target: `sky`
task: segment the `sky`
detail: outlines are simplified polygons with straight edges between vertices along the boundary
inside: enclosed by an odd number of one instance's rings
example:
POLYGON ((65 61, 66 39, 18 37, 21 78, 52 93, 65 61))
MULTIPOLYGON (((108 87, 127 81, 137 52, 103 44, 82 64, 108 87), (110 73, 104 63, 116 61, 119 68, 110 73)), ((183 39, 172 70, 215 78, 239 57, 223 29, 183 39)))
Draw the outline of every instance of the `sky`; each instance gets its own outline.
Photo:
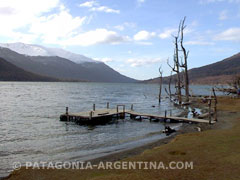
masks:
POLYGON ((0 42, 4 43, 21 42, 31 44, 37 44, 49 47, 63 48, 72 52, 84 55, 93 59, 105 62, 108 65, 122 74, 137 79, 142 80, 152 78, 159 76, 158 68, 162 66, 164 76, 170 75, 171 70, 167 64, 167 58, 171 63, 174 49, 173 38, 176 34, 180 20, 186 16, 186 28, 184 32, 184 46, 189 52, 188 64, 190 69, 219 61, 223 59, 239 52, 240 38, 240 0, 186 0, 182 1, 178 0, 20 0, 0 0, 0 20, 1 24, 0 33, 0 42))

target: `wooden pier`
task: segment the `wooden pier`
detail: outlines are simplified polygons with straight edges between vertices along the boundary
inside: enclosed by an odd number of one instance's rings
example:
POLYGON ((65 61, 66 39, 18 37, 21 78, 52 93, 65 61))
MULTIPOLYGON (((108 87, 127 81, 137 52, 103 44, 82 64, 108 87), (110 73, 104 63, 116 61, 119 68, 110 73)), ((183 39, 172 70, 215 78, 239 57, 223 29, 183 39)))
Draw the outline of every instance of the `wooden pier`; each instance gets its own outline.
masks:
POLYGON ((61 115, 60 118, 61 121, 73 121, 79 124, 105 124, 110 121, 114 119, 124 119, 126 115, 130 115, 131 120, 132 119, 136 119, 140 120, 144 118, 145 119, 149 119, 150 121, 177 122, 198 123, 206 123, 213 124, 217 121, 205 120, 206 119, 189 118, 181 117, 169 116, 168 117, 166 111, 164 116, 160 115, 144 113, 135 112, 133 109, 133 105, 132 105, 130 110, 126 110, 125 105, 117 105, 116 108, 112 109, 109 108, 109 102, 106 109, 100 109, 96 110, 95 104, 93 105, 93 109, 94 110, 90 111, 75 113, 69 113, 68 110, 68 106, 66 109, 66 113, 61 115))

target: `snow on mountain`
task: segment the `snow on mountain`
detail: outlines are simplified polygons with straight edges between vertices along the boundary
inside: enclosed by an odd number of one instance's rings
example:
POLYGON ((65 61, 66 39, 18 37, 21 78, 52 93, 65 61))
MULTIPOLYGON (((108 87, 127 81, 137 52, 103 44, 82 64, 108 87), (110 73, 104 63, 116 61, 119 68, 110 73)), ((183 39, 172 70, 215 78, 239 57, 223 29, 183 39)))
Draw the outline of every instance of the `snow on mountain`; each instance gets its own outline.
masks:
POLYGON ((38 45, 28 44, 17 42, 19 43, 0 43, 0 47, 8 48, 13 51, 17 52, 17 53, 26 55, 31 56, 57 56, 68 59, 76 63, 93 62, 99 62, 92 59, 79 54, 73 53, 69 51, 63 50, 65 49, 55 48, 49 48, 38 45))

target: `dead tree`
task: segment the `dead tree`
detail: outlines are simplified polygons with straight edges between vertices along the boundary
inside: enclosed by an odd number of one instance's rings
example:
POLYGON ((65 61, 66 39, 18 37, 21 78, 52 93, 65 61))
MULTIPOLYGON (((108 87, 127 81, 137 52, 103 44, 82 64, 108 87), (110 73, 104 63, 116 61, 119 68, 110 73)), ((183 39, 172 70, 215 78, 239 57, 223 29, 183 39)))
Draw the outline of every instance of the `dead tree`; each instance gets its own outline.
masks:
POLYGON ((169 92, 169 96, 170 100, 173 98, 171 97, 172 95, 171 89, 171 85, 172 81, 171 83, 172 79, 172 72, 171 70, 171 74, 170 74, 168 88, 169 92))
POLYGON ((212 90, 214 97, 214 120, 217 121, 217 102, 218 104, 217 97, 215 91, 215 90, 213 87, 212 90))
POLYGON ((181 62, 181 63, 180 67, 184 68, 184 85, 186 100, 186 102, 189 102, 189 82, 188 69, 188 65, 187 61, 188 59, 189 51, 186 51, 186 50, 183 45, 184 34, 184 30, 186 27, 185 23, 186 17, 184 17, 183 21, 180 22, 179 26, 179 30, 181 34, 180 43, 181 49, 183 53, 184 62, 181 62))
POLYGON ((180 68, 179 57, 178 40, 180 31, 180 27, 179 25, 179 29, 177 35, 178 36, 174 36, 174 47, 175 45, 174 54, 174 59, 173 57, 174 62, 174 66, 172 67, 169 63, 168 61, 167 63, 174 73, 175 71, 177 75, 177 83, 175 87, 176 87, 176 92, 178 99, 179 104, 182 104, 182 100, 181 87, 182 89, 181 81, 180 68))
POLYGON ((162 87, 162 77, 163 71, 161 69, 161 65, 159 69, 160 77, 159 78, 160 82, 158 83, 160 83, 159 92, 159 105, 161 103, 161 99, 162 87))

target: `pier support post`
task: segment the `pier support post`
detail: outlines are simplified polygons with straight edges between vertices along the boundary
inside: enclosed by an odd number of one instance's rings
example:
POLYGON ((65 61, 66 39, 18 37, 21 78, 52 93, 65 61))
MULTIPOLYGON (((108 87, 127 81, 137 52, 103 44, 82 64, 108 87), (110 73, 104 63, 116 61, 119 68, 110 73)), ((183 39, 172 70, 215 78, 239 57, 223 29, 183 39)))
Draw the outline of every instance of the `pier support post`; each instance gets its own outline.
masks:
POLYGON ((66 107, 66 115, 68 115, 68 107, 66 107))
POLYGON ((212 117, 211 110, 211 99, 208 100, 209 112, 209 124, 211 124, 211 115, 212 117))
POLYGON ((69 118, 68 107, 66 107, 66 116, 68 122, 69 120, 69 118))
POLYGON ((107 109, 109 109, 109 102, 107 102, 107 109))
POLYGON ((89 116, 90 121, 91 120, 93 115, 93 111, 90 111, 89 116))
POLYGON ((131 111, 133 111, 133 104, 131 104, 131 111))
POLYGON ((123 105, 123 108, 122 119, 125 119, 125 105, 123 105))
POLYGON ((164 123, 166 123, 167 117, 166 119, 167 115, 167 110, 165 110, 164 119, 164 123))
POLYGON ((217 121, 218 121, 217 116, 217 97, 215 91, 215 90, 213 87, 212 89, 214 97, 214 120, 217 121))
POLYGON ((214 120, 217 121, 218 121, 217 116, 217 100, 215 98, 214 111, 214 120))
POLYGON ((95 104, 93 104, 93 111, 95 111, 95 104))

